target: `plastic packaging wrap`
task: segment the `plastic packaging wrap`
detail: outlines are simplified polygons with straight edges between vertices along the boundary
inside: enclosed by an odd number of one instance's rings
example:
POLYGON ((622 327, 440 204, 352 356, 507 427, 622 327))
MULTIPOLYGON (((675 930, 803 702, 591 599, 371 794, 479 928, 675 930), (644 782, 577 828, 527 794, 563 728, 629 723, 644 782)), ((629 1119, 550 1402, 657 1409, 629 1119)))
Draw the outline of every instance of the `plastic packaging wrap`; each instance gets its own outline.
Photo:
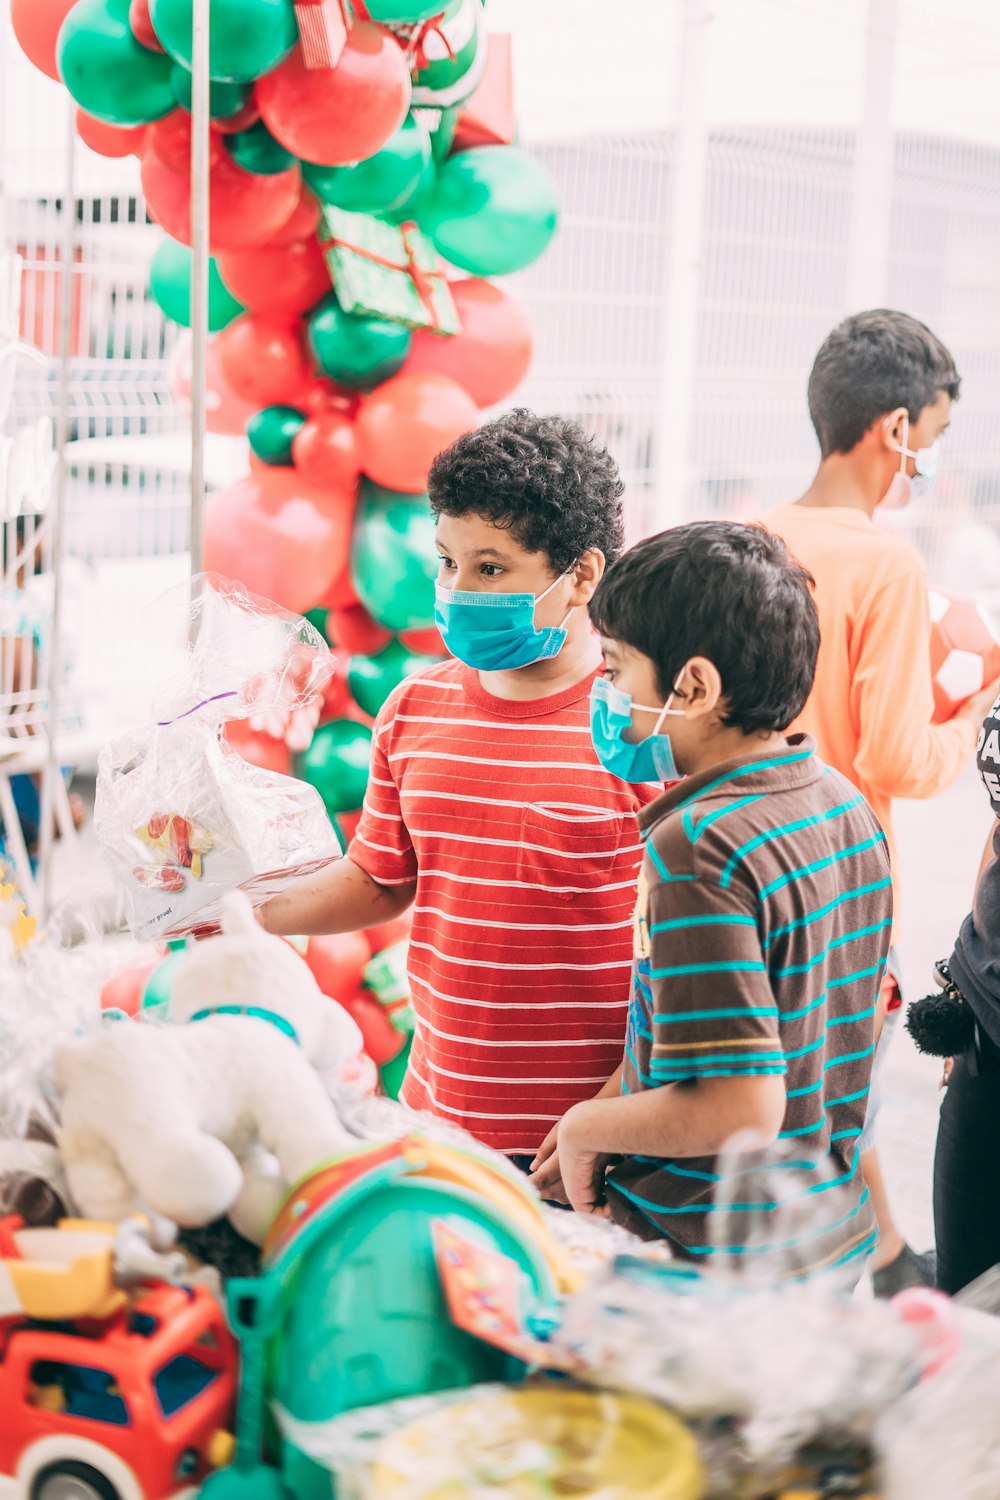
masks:
MULTIPOLYGON (((247 594, 241 586, 207 575, 185 590, 189 646, 182 672, 156 696, 155 723, 123 735, 104 748, 99 758, 95 832, 122 897, 129 926, 136 938, 177 937, 216 920, 222 897, 242 887, 256 905, 339 854, 339 843, 317 792, 305 783, 248 765, 226 742, 221 732, 225 723, 238 718, 270 727, 306 722, 335 664, 324 641, 309 623, 247 594)), ((175 611, 182 605, 175 591, 165 608, 175 611)))

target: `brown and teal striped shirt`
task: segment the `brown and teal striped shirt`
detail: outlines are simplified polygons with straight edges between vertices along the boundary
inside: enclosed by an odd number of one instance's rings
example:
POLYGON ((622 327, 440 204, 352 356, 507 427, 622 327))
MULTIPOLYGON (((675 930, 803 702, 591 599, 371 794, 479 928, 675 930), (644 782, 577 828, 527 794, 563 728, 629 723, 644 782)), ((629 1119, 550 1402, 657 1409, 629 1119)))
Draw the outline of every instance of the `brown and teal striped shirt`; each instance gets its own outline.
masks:
MULTIPOLYGON (((681 782, 639 814, 645 845, 636 912, 633 978, 623 1088, 632 1092, 709 1078, 772 1074, 784 1076, 787 1103, 774 1170, 797 1166, 795 1193, 809 1201, 789 1248, 800 1270, 841 1263, 869 1254, 877 1238, 874 1217, 860 1170, 857 1143, 863 1125, 873 1057, 875 1008, 890 939, 893 895, 885 836, 863 797, 845 778, 819 761, 810 738, 790 738, 787 751, 733 762, 681 782)), ((695 1258, 781 1248, 759 1232, 775 1205, 754 1197, 750 1179, 747 1204, 727 1189, 731 1210, 722 1253, 715 1227, 718 1159, 664 1160, 631 1156, 608 1179, 613 1216, 643 1235, 666 1235, 681 1253, 695 1258)))

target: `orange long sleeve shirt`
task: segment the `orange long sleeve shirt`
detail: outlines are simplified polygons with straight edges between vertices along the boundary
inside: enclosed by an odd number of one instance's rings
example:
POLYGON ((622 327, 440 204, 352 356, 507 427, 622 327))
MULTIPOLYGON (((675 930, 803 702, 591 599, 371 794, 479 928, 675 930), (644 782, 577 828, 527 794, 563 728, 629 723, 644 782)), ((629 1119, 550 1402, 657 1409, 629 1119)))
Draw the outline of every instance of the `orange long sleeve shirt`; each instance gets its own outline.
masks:
POLYGON ((893 797, 920 798, 939 794, 957 779, 976 746, 977 727, 965 719, 934 725, 930 661, 930 616, 925 563, 909 542, 875 527, 865 512, 850 508, 820 508, 788 503, 763 515, 762 524, 781 538, 815 580, 821 640, 814 689, 795 728, 815 737, 822 757, 863 791, 886 833, 898 887, 898 866, 891 813, 893 797))

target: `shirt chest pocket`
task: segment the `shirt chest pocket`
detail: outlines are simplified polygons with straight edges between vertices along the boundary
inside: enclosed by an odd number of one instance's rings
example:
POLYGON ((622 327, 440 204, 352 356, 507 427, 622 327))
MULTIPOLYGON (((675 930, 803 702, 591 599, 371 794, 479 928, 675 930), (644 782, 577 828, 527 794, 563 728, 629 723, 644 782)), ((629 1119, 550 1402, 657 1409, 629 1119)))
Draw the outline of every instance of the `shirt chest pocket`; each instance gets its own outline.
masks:
MULTIPOLYGON (((628 820, 621 814, 563 805, 529 804, 522 812, 517 863, 517 880, 537 886, 548 895, 568 902, 599 890, 612 880, 628 879, 631 872, 621 873, 618 860, 628 820)), ((632 824, 636 844, 639 837, 632 824)))

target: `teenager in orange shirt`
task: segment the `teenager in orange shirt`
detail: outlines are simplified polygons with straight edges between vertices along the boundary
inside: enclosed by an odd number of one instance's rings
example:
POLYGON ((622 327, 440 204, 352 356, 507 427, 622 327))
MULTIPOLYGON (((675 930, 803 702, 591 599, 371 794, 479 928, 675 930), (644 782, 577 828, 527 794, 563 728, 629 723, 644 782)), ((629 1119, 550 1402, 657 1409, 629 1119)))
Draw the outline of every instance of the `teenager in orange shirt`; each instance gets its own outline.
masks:
MULTIPOLYGON (((818 353, 808 383, 809 406, 822 457, 812 484, 799 500, 772 510, 762 519, 815 578, 821 640, 814 690, 795 728, 815 736, 822 759, 856 783, 885 828, 898 883, 891 813, 893 797, 933 797, 956 780, 974 751, 980 725, 997 692, 993 682, 946 724, 935 725, 929 664, 930 618, 925 562, 908 542, 872 524, 876 509, 904 506, 917 489, 927 490, 936 475, 940 444, 961 385, 952 355, 926 326, 901 311, 877 310, 852 315, 832 331, 818 353)), ((863 1169, 878 1217, 880 1240, 874 1264, 875 1291, 883 1295, 935 1278, 932 1261, 912 1252, 893 1221, 874 1146, 880 1068, 899 1013, 898 971, 890 959, 891 982, 883 992, 885 1014, 861 1145, 863 1169)))

